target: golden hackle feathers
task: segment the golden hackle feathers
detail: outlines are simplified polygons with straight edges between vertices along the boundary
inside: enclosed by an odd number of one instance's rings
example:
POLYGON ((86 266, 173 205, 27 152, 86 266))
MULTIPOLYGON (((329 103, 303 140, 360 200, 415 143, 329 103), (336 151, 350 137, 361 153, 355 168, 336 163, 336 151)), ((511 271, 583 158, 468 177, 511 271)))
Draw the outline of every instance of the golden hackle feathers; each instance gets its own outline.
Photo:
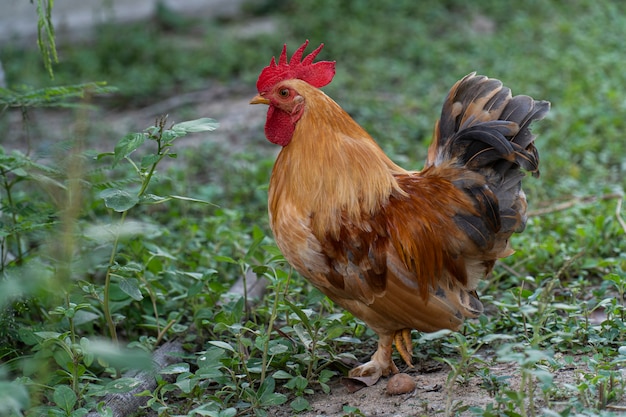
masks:
POLYGON ((329 232, 331 236, 337 237, 342 216, 350 221, 361 221, 361 213, 374 213, 392 192, 402 193, 392 173, 404 171, 389 159, 370 136, 342 109, 331 99, 319 90, 300 80, 291 80, 285 85, 291 85, 305 98, 306 104, 304 113, 297 125, 291 143, 280 152, 272 174, 273 190, 270 200, 270 211, 277 200, 273 196, 283 195, 283 199, 287 199, 307 208, 312 213, 315 233, 329 232))

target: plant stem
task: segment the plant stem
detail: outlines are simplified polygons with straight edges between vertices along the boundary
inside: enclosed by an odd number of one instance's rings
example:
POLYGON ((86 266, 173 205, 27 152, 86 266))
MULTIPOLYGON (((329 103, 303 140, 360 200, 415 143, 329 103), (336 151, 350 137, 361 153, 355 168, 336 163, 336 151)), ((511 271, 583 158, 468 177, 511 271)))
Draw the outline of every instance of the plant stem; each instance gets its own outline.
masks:
POLYGON ((157 339, 155 343, 155 346, 158 346, 169 329, 175 324, 177 320, 173 319, 158 333, 157 339))
POLYGON ((247 272, 247 268, 244 262, 241 262, 240 265, 243 287, 244 310, 245 319, 248 320, 250 319, 250 309, 248 303, 248 295, 247 272))
MULTIPOLYGON (((4 184, 3 185, 7 195, 7 199, 10 209, 13 226, 15 228, 17 227, 18 223, 16 212, 17 211, 13 201, 11 192, 12 184, 8 182, 7 176, 7 172, 3 169, 0 173, 2 175, 4 184)), ((18 265, 22 260, 23 256, 21 245, 21 238, 19 232, 15 231, 14 234, 16 242, 17 257, 17 261, 18 265)))
MULTIPOLYGON (((115 259, 119 243, 120 232, 128 213, 128 210, 122 212, 118 228, 116 231, 106 274, 103 295, 103 311, 112 341, 117 345, 118 339, 110 308, 110 297, 111 275, 112 268, 115 263, 115 259)), ((158 164, 168 153, 169 149, 163 149, 161 142, 161 137, 163 132, 164 120, 159 123, 159 131, 155 139, 157 143, 157 154, 160 156, 158 160, 152 164, 149 171, 142 180, 142 185, 137 195, 139 198, 145 193, 158 164)), ((125 158, 136 168, 134 162, 128 157, 125 158)))
MULTIPOLYGON (((81 359, 80 355, 77 353, 76 344, 76 331, 75 327, 74 316, 67 316, 69 327, 69 333, 71 344, 69 350, 72 360, 73 367, 72 368, 72 389, 79 399, 80 398, 79 385, 79 374, 78 369, 81 359)), ((66 293, 66 305, 69 310, 70 307, 70 300, 69 295, 70 294, 66 293)))
POLYGON ((278 314, 278 302, 281 295, 280 290, 279 281, 280 280, 276 279, 277 285, 275 289, 275 296, 268 325, 266 331, 266 339, 264 343, 262 355, 262 367, 261 372, 260 383, 263 383, 266 375, 268 364, 269 345, 271 334, 273 330, 273 326, 278 314))
POLYGON ((115 258, 119 242, 120 230, 123 224, 128 211, 124 211, 121 216, 118 229, 116 232, 105 278, 103 297, 103 310, 111 339, 116 345, 118 341, 115 325, 112 318, 110 307, 110 296, 111 274, 112 268, 115 262, 115 258))
POLYGON ((525 401, 526 385, 527 374, 523 368, 522 371, 522 378, 521 378, 519 391, 520 395, 519 403, 518 403, 520 410, 520 414, 522 417, 526 417, 527 416, 525 408, 525 401))

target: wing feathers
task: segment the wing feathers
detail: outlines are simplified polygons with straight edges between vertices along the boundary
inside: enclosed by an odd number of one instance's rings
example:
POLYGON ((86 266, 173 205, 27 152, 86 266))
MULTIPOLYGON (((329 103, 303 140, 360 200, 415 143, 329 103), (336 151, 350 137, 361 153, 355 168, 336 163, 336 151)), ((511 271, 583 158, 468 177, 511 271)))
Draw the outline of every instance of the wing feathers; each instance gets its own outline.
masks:
POLYGON ((406 194, 392 197, 374 216, 363 220, 363 227, 343 221, 338 240, 329 235, 320 237, 322 252, 329 264, 328 285, 324 286, 324 292, 348 309, 367 308, 389 315, 400 304, 407 302, 398 312, 403 314, 405 326, 424 330, 437 321, 446 328, 457 328, 463 317, 475 317, 481 303, 467 295, 472 288, 467 287, 469 280, 463 249, 481 246, 487 247, 491 244, 497 208, 490 199, 487 189, 476 188, 473 192, 482 196, 484 210, 494 213, 483 218, 477 215, 468 196, 448 180, 437 176, 401 175, 397 179, 406 194), (434 320, 421 315, 432 314, 436 311, 441 317, 434 320))

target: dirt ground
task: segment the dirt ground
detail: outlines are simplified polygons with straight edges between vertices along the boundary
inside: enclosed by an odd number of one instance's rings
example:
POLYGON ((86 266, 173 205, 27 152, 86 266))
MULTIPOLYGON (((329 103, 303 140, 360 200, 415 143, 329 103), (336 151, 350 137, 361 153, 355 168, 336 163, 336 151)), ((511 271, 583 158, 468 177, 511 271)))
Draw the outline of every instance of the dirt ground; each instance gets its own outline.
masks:
MULTIPOLYGON (((273 416, 280 417, 294 416, 309 417, 365 416, 370 417, 457 416, 474 416, 471 406, 483 410, 491 404, 494 411, 494 415, 510 415, 503 413, 508 405, 504 400, 499 403, 488 390, 479 376, 471 376, 462 383, 447 384, 450 368, 434 360, 430 360, 417 369, 404 371, 416 382, 416 388, 407 394, 390 396, 387 391, 388 378, 383 378, 374 385, 351 394, 338 378, 331 383, 331 392, 327 394, 319 393, 307 398, 311 406, 310 410, 296 415, 287 404, 275 410, 273 416), (502 413, 495 413, 499 406, 502 413), (350 410, 358 409, 351 414, 350 410)), ((565 366, 551 373, 557 390, 551 394, 561 397, 557 400, 550 399, 549 409, 553 412, 568 409, 569 400, 576 398, 576 393, 570 387, 581 382, 580 375, 581 369, 574 366, 565 366)), ((516 391, 521 389, 521 372, 516 363, 490 363, 488 367, 491 375, 504 378, 507 390, 516 391)), ((539 388, 535 388, 533 405, 526 403, 526 415, 545 415, 546 405, 539 388)), ((607 411, 617 416, 626 415, 626 401, 608 404, 607 411)), ((486 354, 481 358, 489 363, 493 358, 493 354, 486 354)), ((520 408, 514 408, 516 413, 520 413, 520 408)), ((598 400, 592 397, 591 401, 598 400)))
MULTIPOLYGON (((479 377, 473 377, 463 383, 453 383, 448 391, 447 380, 451 368, 447 366, 433 360, 417 369, 403 371, 416 382, 416 388, 411 392, 400 395, 389 395, 387 391, 388 378, 382 378, 375 385, 350 393, 338 377, 332 382, 330 394, 319 393, 307 398, 311 406, 311 410, 297 415, 304 417, 320 417, 351 416, 347 410, 356 408, 363 416, 372 417, 446 416, 452 415, 463 406, 476 406, 482 408, 496 401, 481 384, 479 377)), ((519 388, 520 376, 519 368, 511 364, 495 364, 489 368, 493 375, 510 377, 507 381, 512 390, 519 388)), ((558 373, 555 378, 564 382, 573 381, 575 369, 571 368, 558 373)), ((275 417, 285 417, 294 415, 288 404, 275 411, 275 417)), ((469 410, 455 415, 474 415, 469 410)))

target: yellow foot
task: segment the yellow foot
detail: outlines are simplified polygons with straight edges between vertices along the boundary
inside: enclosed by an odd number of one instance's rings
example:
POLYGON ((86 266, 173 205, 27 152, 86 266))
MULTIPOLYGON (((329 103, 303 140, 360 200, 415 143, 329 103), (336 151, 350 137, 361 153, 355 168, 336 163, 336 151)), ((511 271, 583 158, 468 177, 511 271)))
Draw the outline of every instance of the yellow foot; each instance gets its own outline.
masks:
POLYGON ((380 339, 378 348, 372 357, 370 361, 360 366, 353 369, 349 372, 349 377, 357 379, 369 386, 374 384, 382 376, 398 373, 398 370, 392 359, 392 346, 391 337, 380 339))
POLYGON ((413 348, 411 334, 411 329, 406 328, 398 331, 394 334, 394 342, 397 350, 404 361, 410 368, 413 368, 412 361, 412 350, 413 348))

